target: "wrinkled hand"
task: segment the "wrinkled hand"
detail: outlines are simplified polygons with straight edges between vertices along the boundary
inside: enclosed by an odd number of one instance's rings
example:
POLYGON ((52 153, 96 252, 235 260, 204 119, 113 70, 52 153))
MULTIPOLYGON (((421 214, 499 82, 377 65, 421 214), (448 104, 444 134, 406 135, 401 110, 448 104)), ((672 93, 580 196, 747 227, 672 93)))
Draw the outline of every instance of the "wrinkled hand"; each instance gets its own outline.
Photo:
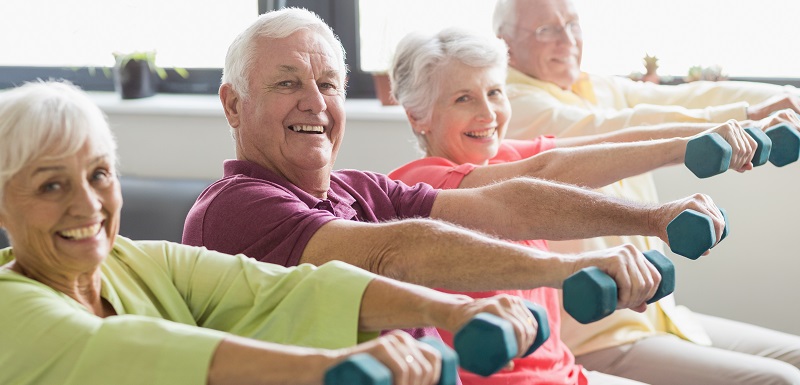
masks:
POLYGON ((343 359, 357 353, 368 353, 383 364, 391 371, 394 385, 432 385, 437 383, 441 373, 441 357, 438 351, 432 347, 416 340, 408 334, 402 331, 393 331, 374 340, 360 344, 352 348, 339 350, 343 359))
MULTIPOLYGON (((656 231, 655 232, 660 239, 669 244, 666 228, 670 221, 686 209, 692 209, 711 218, 716 236, 715 244, 719 242, 725 226, 725 221, 719 209, 708 195, 697 193, 685 198, 680 199, 666 203, 656 208, 651 215, 650 223, 656 231)), ((707 251, 702 255, 706 255, 711 251, 707 251)))
POLYGON ((760 120, 765 118, 777 110, 790 109, 796 112, 800 112, 800 98, 794 95, 786 93, 774 96, 761 103, 751 106, 747 108, 747 118, 750 120, 760 120))
POLYGON ((661 276, 656 268, 645 258, 643 254, 632 245, 626 244, 618 247, 582 253, 576 261, 576 271, 589 266, 595 266, 613 278, 617 285, 618 291, 618 309, 627 308, 641 312, 646 310, 646 301, 655 295, 661 280, 661 276))
POLYGON ((477 299, 473 301, 461 304, 456 310, 451 313, 451 319, 447 328, 451 332, 455 333, 476 315, 483 312, 490 313, 510 322, 514 330, 518 346, 518 351, 516 357, 521 357, 533 343, 536 337, 538 328, 538 323, 526 306, 521 298, 511 295, 501 294, 492 297, 477 299))
POLYGON ((784 123, 788 124, 796 129, 800 129, 800 118, 794 110, 789 109, 785 109, 777 112, 769 116, 754 123, 754 125, 758 127, 763 131, 765 131, 770 128, 776 125, 784 123))
POLYGON ((741 172, 753 170, 752 159, 757 148, 757 143, 744 129, 743 125, 735 120, 730 120, 725 123, 705 131, 696 136, 699 136, 711 133, 716 133, 729 143, 732 149, 732 153, 729 168, 741 172))

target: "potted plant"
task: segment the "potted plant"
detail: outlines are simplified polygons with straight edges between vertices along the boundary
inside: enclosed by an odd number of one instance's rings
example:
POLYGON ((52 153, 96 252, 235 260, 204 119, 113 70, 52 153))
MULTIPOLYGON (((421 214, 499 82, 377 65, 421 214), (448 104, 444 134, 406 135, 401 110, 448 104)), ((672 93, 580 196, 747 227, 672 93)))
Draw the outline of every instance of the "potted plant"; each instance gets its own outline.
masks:
MULTIPOLYGON (((149 97, 154 95, 158 88, 158 81, 166 78, 167 74, 165 70, 155 64, 155 51, 137 51, 130 53, 121 53, 117 52, 113 53, 115 60, 115 65, 114 69, 115 77, 115 87, 121 94, 122 99, 133 99, 149 97)), ((176 73, 185 78, 188 77, 188 73, 185 69, 179 68, 175 68, 176 73)))

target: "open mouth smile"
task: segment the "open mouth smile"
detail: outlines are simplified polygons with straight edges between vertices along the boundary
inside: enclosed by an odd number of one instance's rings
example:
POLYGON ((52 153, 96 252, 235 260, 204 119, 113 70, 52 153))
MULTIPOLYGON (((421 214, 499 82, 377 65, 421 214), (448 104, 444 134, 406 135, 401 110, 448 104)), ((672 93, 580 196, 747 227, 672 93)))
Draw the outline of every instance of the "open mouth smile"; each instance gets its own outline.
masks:
POLYGON ((292 125, 288 126, 291 131, 299 133, 308 134, 322 134, 326 131, 323 126, 311 125, 292 125))
POLYGON ((57 234, 63 238, 71 240, 80 240, 95 236, 99 232, 102 227, 102 222, 96 224, 84 227, 78 228, 57 232, 57 234))
POLYGON ((479 131, 466 132, 465 135, 472 138, 477 138, 479 139, 492 137, 495 133, 496 132, 496 128, 492 128, 487 130, 479 131))

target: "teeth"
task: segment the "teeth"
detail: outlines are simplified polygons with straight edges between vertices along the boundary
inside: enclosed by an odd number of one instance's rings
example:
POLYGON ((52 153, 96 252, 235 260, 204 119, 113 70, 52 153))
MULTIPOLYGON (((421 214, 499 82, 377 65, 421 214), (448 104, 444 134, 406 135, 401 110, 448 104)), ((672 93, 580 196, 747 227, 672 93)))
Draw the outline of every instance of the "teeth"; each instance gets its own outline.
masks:
POLYGON ((475 138, 485 138, 490 137, 494 135, 496 131, 496 127, 491 129, 483 131, 478 131, 468 132, 464 134, 468 136, 475 138))
POLYGON ((292 131, 298 132, 302 132, 323 133, 325 129, 321 126, 301 125, 300 125, 293 125, 289 127, 292 131))
POLYGON ((88 238, 93 236, 97 234, 100 229, 101 225, 100 223, 94 225, 81 228, 73 229, 60 232, 58 234, 66 238, 78 240, 88 238))

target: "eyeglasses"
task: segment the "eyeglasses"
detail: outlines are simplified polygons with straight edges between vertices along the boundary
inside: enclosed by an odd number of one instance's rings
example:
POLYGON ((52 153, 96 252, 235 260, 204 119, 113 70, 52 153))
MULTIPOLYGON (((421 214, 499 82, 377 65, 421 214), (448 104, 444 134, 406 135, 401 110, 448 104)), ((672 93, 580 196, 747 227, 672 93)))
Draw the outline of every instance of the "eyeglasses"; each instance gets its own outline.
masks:
POLYGON ((582 38, 582 30, 578 21, 570 21, 563 26, 559 25, 545 25, 533 30, 517 27, 519 29, 534 33, 535 39, 540 42, 546 43, 556 41, 561 38, 562 33, 566 32, 577 40, 582 38))

